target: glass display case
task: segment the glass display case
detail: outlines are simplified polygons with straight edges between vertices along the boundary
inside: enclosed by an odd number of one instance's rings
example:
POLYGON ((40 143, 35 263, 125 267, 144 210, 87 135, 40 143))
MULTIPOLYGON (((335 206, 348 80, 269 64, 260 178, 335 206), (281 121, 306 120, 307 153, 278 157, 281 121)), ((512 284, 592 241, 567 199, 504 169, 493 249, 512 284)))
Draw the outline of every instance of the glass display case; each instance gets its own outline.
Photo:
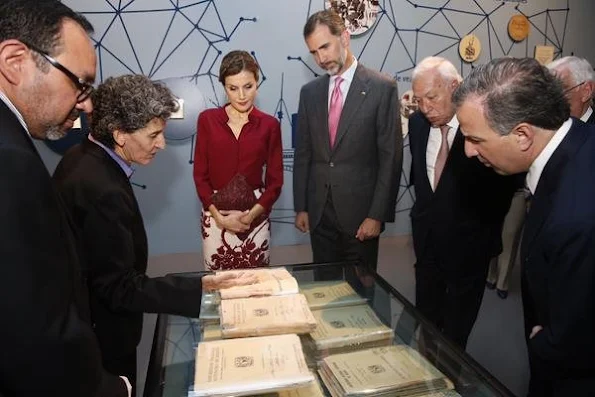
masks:
MULTIPOLYGON (((376 273, 354 263, 335 264, 301 264, 284 266, 295 278, 308 299, 312 313, 321 318, 317 310, 325 310, 328 318, 346 313, 359 311, 358 316, 372 316, 377 323, 374 338, 361 339, 346 345, 348 349, 335 349, 342 344, 325 343, 307 335, 302 337, 306 361, 319 378, 325 396, 332 396, 331 392, 320 378, 322 359, 338 352, 354 351, 391 345, 411 350, 447 378, 451 389, 447 393, 426 395, 457 396, 515 396, 467 354, 441 335, 434 326, 428 323, 413 305, 376 273), (344 285, 357 295, 336 298, 330 305, 324 294, 332 291, 326 287, 311 289, 317 286, 334 285, 344 285), (323 298, 320 305, 314 302, 316 297, 323 298)), ((144 397, 187 397, 194 388, 196 346, 203 340, 203 333, 207 328, 212 330, 218 315, 209 296, 203 296, 203 302, 208 306, 201 310, 201 319, 162 314, 158 316, 144 392, 144 397)), ((186 273, 187 277, 200 277, 202 273, 186 273)), ((209 334, 208 339, 217 339, 216 335, 209 334)), ((369 396, 380 395, 370 391, 369 396)))

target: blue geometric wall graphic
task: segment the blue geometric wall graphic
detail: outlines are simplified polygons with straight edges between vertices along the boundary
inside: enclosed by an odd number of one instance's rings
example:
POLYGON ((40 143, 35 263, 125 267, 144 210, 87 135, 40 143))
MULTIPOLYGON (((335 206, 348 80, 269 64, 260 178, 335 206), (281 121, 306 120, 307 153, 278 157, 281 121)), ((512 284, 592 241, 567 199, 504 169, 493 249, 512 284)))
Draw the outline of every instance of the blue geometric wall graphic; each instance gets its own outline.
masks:
MULTIPOLYGON (((260 92, 267 92, 264 110, 280 119, 284 136, 284 169, 291 173, 293 164, 292 132, 296 124, 291 115, 297 112, 298 81, 306 81, 322 73, 305 50, 301 36, 301 28, 291 27, 296 40, 288 44, 275 42, 276 31, 259 31, 260 22, 268 28, 274 25, 272 8, 279 12, 285 11, 302 21, 323 7, 324 0, 284 0, 280 2, 267 2, 260 0, 258 4, 217 0, 65 0, 68 4, 88 17, 96 28, 95 40, 98 56, 98 80, 124 73, 143 73, 155 79, 190 78, 192 84, 200 88, 207 107, 221 105, 224 100, 217 74, 222 55, 238 41, 236 48, 251 48, 261 67, 260 92), (257 41, 253 47, 242 40, 243 33, 254 35, 256 31, 267 37, 253 37, 257 41), (263 46, 261 42, 271 40, 276 46, 263 46)), ((565 42, 570 0, 557 0, 558 7, 547 8, 535 0, 523 4, 483 0, 382 0, 376 22, 368 32, 351 40, 355 55, 366 65, 396 78, 403 93, 408 87, 411 71, 422 58, 431 55, 441 55, 453 60, 465 77, 474 65, 461 62, 457 54, 459 39, 471 32, 481 36, 483 50, 479 62, 506 55, 532 56, 535 43, 554 46, 556 57, 561 55, 565 42), (526 15, 531 25, 530 38, 520 43, 512 42, 503 23, 513 12, 526 15)), ((407 212, 413 200, 413 194, 408 188, 408 138, 404 137, 405 159, 397 212, 407 212)), ((168 131, 167 138, 170 143, 189 146, 189 162, 191 162, 195 137, 192 129, 183 128, 182 136, 175 137, 168 131)), ((274 210, 273 217, 277 222, 290 223, 293 215, 290 200, 287 196, 274 210)), ((288 184, 284 188, 290 196, 291 179, 286 177, 288 184)), ((287 27, 279 25, 280 31, 287 27)))

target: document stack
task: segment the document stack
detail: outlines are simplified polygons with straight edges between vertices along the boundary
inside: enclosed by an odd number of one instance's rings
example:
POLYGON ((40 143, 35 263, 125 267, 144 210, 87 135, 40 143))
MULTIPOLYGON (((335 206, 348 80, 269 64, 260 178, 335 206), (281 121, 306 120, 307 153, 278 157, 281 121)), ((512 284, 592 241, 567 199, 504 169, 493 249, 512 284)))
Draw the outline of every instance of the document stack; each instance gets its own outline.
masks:
POLYGON ((224 338, 231 338, 285 334, 291 333, 300 334, 306 334, 316 330, 317 322, 309 308, 305 297, 301 294, 289 295, 222 300, 220 305, 221 321, 221 333, 224 338))
POLYGON ((432 365, 416 351, 405 345, 394 345, 329 356, 323 359, 318 372, 333 397, 398 396, 402 397, 428 395, 449 396, 449 393, 443 393, 454 389, 452 382, 432 365))
POLYGON ((311 309, 315 310, 319 309, 363 304, 368 301, 355 292, 348 282, 342 281, 317 281, 319 282, 304 283, 299 286, 300 291, 306 298, 311 309))
MULTIPOLYGON (((307 367, 298 335, 276 335, 270 336, 203 342, 199 343, 196 352, 195 385, 189 394, 192 397, 207 397, 244 396, 289 390, 306 389, 314 385, 315 377, 307 367)), ((294 393, 287 396, 301 396, 294 393)))
POLYGON ((256 275, 258 281, 253 284, 241 286, 236 286, 224 289, 218 291, 221 300, 230 299, 247 298, 257 296, 274 296, 296 294, 299 292, 297 280, 282 266, 277 268, 261 268, 245 270, 235 270, 223 271, 226 273, 242 273, 249 272, 256 275))
POLYGON ((384 325, 368 305, 361 305, 317 310, 312 312, 317 322, 316 330, 310 334, 309 338, 304 338, 304 345, 318 360, 328 355, 381 346, 391 345, 395 334, 392 329, 384 325))

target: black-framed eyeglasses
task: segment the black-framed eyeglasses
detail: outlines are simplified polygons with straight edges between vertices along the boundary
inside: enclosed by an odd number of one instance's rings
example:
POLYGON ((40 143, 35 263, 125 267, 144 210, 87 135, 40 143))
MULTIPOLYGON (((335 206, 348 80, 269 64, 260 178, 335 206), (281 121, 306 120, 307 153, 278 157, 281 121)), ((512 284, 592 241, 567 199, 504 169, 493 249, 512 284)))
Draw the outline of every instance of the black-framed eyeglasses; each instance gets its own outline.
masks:
POLYGON ((21 40, 21 42, 32 50, 36 52, 49 62, 52 66, 56 68, 66 75, 75 85, 80 92, 77 97, 77 103, 85 101, 90 95, 94 89, 93 85, 87 82, 83 79, 79 77, 72 72, 44 51, 35 46, 21 40))
POLYGON ((585 81, 582 82, 577 84, 569 88, 564 90, 563 93, 566 94, 578 87, 583 86, 581 85, 585 84, 585 81))

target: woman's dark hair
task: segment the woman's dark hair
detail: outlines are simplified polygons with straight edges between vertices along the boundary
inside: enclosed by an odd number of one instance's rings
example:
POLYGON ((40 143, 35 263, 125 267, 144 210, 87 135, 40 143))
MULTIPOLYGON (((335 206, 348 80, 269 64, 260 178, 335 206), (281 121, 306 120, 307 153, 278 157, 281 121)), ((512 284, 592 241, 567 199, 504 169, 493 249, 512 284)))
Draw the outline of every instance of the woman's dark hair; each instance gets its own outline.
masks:
POLYGON ((256 61, 248 52, 241 50, 234 50, 225 55, 222 60, 219 73, 219 80, 224 86, 226 77, 235 75, 245 71, 252 72, 257 82, 259 78, 259 67, 256 61))

